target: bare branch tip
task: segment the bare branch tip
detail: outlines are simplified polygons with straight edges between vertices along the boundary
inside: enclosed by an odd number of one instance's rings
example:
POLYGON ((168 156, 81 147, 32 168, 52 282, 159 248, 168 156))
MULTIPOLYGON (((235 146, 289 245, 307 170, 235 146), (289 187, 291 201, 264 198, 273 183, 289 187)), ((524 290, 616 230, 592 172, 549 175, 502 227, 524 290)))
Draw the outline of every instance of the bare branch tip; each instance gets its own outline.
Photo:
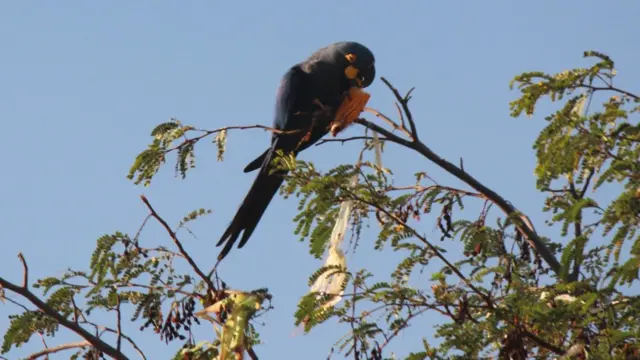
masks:
POLYGON ((27 263, 25 259, 23 254, 20 252, 19 251, 18 256, 23 266, 24 271, 23 276, 23 283, 22 287, 25 289, 29 288, 28 287, 28 272, 29 272, 27 263))

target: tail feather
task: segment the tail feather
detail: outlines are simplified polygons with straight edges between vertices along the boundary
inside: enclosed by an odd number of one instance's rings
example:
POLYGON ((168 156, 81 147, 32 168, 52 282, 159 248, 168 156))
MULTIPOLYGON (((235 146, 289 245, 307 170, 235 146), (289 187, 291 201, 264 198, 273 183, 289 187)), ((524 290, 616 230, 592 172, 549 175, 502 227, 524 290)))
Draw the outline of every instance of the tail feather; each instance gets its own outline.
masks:
POLYGON ((258 169, 262 166, 264 162, 266 157, 268 156, 272 148, 271 147, 266 150, 258 157, 251 162, 244 168, 244 172, 247 173, 258 169))
POLYGON ((258 224, 263 214, 284 180, 283 174, 278 172, 269 174, 267 169, 263 169, 259 173, 228 227, 217 244, 218 247, 227 242, 217 258, 221 260, 226 256, 242 232, 242 235, 238 248, 243 247, 246 243, 258 224))

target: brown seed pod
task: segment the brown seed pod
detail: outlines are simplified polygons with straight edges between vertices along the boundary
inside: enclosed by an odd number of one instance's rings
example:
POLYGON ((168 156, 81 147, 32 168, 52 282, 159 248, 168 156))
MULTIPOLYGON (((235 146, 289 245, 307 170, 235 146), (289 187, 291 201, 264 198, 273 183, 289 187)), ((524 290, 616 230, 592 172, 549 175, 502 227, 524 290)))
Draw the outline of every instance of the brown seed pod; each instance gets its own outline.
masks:
POLYGON ((334 120, 330 125, 330 133, 335 137, 340 132, 352 124, 364 109, 370 97, 370 94, 356 87, 352 87, 349 91, 349 93, 338 109, 334 120))

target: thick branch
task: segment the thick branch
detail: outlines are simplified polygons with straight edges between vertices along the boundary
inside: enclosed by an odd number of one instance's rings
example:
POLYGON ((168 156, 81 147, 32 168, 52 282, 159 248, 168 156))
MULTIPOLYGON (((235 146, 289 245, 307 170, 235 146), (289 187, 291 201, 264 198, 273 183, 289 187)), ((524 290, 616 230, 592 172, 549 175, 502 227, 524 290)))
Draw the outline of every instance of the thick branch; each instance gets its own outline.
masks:
POLYGON ((120 351, 121 349, 122 338, 121 317, 121 304, 120 295, 118 294, 116 295, 117 303, 116 309, 117 319, 117 350, 120 351))
MULTIPOLYGON (((497 205, 508 216, 513 217, 513 220, 518 230, 525 235, 531 245, 557 275, 560 271, 560 265, 558 261, 544 243, 533 227, 529 220, 508 201, 491 189, 481 183, 476 179, 465 171, 439 156, 423 143, 418 140, 417 134, 413 135, 414 140, 412 141, 402 138, 383 128, 375 124, 364 119, 358 119, 354 121, 386 137, 386 141, 390 141, 414 150, 467 184, 497 205)), ((392 91, 402 106, 405 112, 413 133, 415 125, 407 104, 408 100, 408 96, 402 97, 397 90, 390 85, 387 80, 382 79, 392 91)))
POLYGON ((532 227, 528 226, 522 218, 521 213, 509 202, 492 190, 481 183, 472 176, 446 160, 439 156, 421 142, 413 142, 402 138, 379 126, 364 119, 357 119, 356 122, 384 136, 390 141, 414 150, 458 178, 463 181, 493 202, 504 212, 509 216, 516 215, 514 219, 517 227, 527 238, 531 244, 557 275, 559 272, 560 264, 550 251, 544 244, 539 236, 532 227))
POLYGON ((547 342, 543 339, 535 335, 528 331, 524 330, 523 333, 524 335, 533 341, 538 345, 557 354, 561 355, 565 353, 565 351, 559 347, 556 346, 547 342))
POLYGON ((28 300, 39 309, 43 311, 46 315, 51 317, 63 326, 79 335, 95 347, 95 348, 117 360, 129 360, 125 355, 114 348, 97 337, 91 334, 77 324, 70 321, 61 315, 53 308, 41 300, 35 295, 27 289, 12 283, 0 277, 0 285, 20 295, 28 300))
MULTIPOLYGON (((575 255, 571 279, 577 280, 579 276, 582 259, 582 254, 584 250, 584 246, 580 246, 582 247, 576 249, 576 255, 575 255)), ((576 218, 574 222, 574 235, 576 239, 581 238, 583 233, 582 224, 582 210, 580 209, 576 215, 576 218)), ((574 182, 572 178, 569 182, 569 190, 574 199, 578 202, 582 197, 582 192, 578 193, 574 182)))
POLYGON ((165 229, 170 236, 173 241, 178 248, 180 252, 191 266, 196 273, 207 283, 210 291, 214 291, 215 289, 212 281, 201 270, 195 262, 186 251, 177 237, 175 233, 164 219, 160 217, 151 205, 148 200, 144 195, 141 195, 141 198, 151 213, 151 214, 165 229))
POLYGON ((64 344, 54 347, 48 348, 32 354, 27 357, 27 359, 31 360, 54 353, 65 350, 77 348, 84 348, 92 345, 87 341, 82 341, 80 342, 70 343, 64 344))

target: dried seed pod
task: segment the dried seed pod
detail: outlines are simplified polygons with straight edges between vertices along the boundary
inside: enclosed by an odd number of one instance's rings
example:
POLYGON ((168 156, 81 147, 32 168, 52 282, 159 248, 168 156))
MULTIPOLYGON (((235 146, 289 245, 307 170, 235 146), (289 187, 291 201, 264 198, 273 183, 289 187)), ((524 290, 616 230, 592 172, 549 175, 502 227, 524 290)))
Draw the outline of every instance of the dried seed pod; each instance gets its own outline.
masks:
POLYGON ((356 87, 352 87, 344 100, 336 112, 335 120, 330 125, 330 133, 335 137, 340 132, 352 124, 364 109, 370 97, 370 94, 356 87))

